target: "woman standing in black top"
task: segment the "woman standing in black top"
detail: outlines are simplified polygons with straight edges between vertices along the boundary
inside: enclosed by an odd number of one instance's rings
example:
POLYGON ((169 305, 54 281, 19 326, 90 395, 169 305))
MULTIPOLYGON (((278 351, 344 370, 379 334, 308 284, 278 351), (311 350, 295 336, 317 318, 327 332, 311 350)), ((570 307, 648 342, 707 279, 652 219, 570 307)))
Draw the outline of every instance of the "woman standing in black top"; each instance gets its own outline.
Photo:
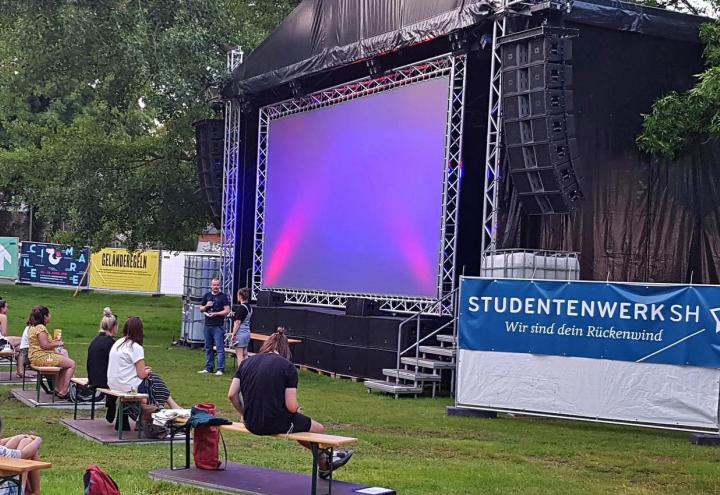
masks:
POLYGON ((249 298, 250 292, 248 288, 242 288, 237 291, 237 299, 239 303, 234 312, 233 321, 234 319, 231 340, 231 346, 235 349, 238 369, 244 359, 247 358, 248 353, 247 349, 250 341, 251 333, 250 323, 252 315, 252 308, 249 303, 249 298))
MULTIPOLYGON (((300 407, 297 400, 298 372, 290 360, 291 356, 288 340, 284 333, 284 327, 278 327, 261 348, 259 353, 244 360, 235 374, 227 396, 235 408, 243 417, 244 424, 249 431, 258 435, 267 435, 304 432, 324 433, 325 429, 323 425, 300 413, 300 407)), ((329 455, 325 452, 317 459, 321 477, 325 478, 331 473, 329 455)), ((349 450, 345 452, 338 452, 332 460, 332 469, 334 470, 346 464, 353 452, 349 450)), ((300 442, 305 448, 311 448, 306 443, 300 442)))

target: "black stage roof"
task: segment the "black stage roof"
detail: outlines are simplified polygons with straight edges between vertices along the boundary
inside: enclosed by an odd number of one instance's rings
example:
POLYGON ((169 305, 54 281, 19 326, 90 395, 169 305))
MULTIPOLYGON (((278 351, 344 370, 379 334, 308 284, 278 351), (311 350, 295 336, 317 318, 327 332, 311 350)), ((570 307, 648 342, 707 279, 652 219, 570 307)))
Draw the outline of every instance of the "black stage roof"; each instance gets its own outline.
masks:
MULTIPOLYGON (((455 30, 477 24, 488 19, 491 13, 489 0, 303 0, 301 4, 257 47, 233 73, 232 94, 256 93, 294 79, 360 61, 385 53, 441 37, 455 30)), ((571 11, 563 17, 571 22, 689 42, 699 42, 698 27, 710 19, 640 5, 609 0, 574 1, 571 11)))

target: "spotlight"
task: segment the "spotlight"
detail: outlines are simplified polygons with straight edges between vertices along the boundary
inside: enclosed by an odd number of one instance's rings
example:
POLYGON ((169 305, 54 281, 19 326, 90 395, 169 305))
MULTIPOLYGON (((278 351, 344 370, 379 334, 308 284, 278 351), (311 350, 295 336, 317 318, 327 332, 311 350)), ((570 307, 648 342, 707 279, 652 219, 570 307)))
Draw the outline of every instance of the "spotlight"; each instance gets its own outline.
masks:
POLYGON ((247 114, 252 112, 253 110, 253 105, 251 100, 247 97, 243 97, 240 101, 239 103, 240 105, 240 109, 241 113, 247 114))
POLYGON ((301 83, 298 79, 297 79, 290 81, 289 86, 291 93, 294 98, 296 98, 300 97, 304 95, 303 89, 301 83))
POLYGON ((449 38, 451 49, 453 55, 459 55, 467 52, 468 48, 468 42, 466 33, 463 31, 455 31, 449 34, 449 38))
POLYGON ((374 78, 378 77, 384 73, 384 71, 380 62, 378 58, 372 58, 365 61, 370 77, 374 78))

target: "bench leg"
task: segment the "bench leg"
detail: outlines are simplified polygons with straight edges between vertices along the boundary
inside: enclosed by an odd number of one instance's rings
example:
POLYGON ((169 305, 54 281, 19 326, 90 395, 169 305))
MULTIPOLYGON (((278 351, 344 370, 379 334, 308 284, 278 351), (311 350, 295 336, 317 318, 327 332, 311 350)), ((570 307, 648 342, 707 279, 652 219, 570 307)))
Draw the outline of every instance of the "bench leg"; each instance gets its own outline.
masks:
POLYGON ((311 495, 317 495, 317 489, 318 467, 318 463, 319 453, 318 444, 312 442, 311 447, 313 462, 312 470, 311 489, 311 495))
POLYGON ((38 371, 36 374, 36 402, 39 403, 40 395, 40 391, 41 375, 38 371))
MULTIPOLYGON (((76 395, 74 402, 74 420, 77 420, 78 402, 77 392, 76 395)), ((76 389, 77 391, 77 388, 76 389)))
POLYGON ((122 436, 124 425, 124 406, 123 402, 120 397, 118 397, 116 407, 116 423, 118 427, 118 439, 122 441, 122 436))
POLYGON ((90 415, 91 420, 94 420, 95 412, 95 408, 96 392, 95 388, 90 387, 92 388, 88 389, 92 392, 91 407, 91 417, 90 415))
POLYGON ((12 371, 13 369, 13 359, 11 356, 9 359, 9 366, 10 372, 9 377, 9 381, 12 381, 13 379, 12 371))

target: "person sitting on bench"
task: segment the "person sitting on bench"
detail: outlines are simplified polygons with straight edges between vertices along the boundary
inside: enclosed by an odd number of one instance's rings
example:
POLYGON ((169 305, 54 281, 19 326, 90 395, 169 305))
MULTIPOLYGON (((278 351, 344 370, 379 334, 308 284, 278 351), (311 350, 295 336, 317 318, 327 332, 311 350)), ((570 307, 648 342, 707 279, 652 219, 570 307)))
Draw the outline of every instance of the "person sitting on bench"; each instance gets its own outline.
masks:
POLYGON ((8 304, 6 300, 0 297, 0 337, 4 338, 13 349, 17 350, 17 348, 20 344, 20 337, 16 337, 12 335, 8 335, 8 319, 7 315, 8 309, 8 304))
POLYGON ((35 306, 31 311, 28 323, 31 327, 29 331, 29 357, 31 365, 35 367, 44 367, 53 366, 62 368, 58 375, 57 382, 55 386, 55 395, 62 400, 68 400, 70 381, 74 374, 76 365, 69 357, 66 350, 62 348, 64 342, 60 339, 52 340, 46 326, 51 320, 50 310, 44 306, 35 306))
MULTIPOLYGON (((39 449, 42 443, 42 437, 31 435, 16 435, 16 436, 5 438, 0 438, 0 457, 4 457, 22 459, 39 460, 39 449)), ((25 495, 38 495, 41 493, 40 484, 40 470, 29 471, 27 484, 25 490, 25 495)), ((0 434, 2 431, 2 420, 0 417, 0 434)), ((0 490, 3 494, 5 487, 1 486, 0 490)))
POLYGON ((123 328, 123 336, 114 343, 109 354, 107 374, 107 383, 109 388, 118 392, 129 393, 134 392, 148 394, 150 403, 163 408, 166 404, 171 408, 176 409, 182 408, 173 399, 168 388, 162 378, 145 365, 143 344, 144 338, 144 330, 142 320, 138 317, 129 317, 126 321, 123 328))
MULTIPOLYGON (((115 337, 118 327, 118 320, 109 307, 103 309, 103 317, 100 324, 100 330, 88 347, 87 362, 86 366, 88 379, 88 384, 92 389, 103 388, 108 388, 108 371, 109 355, 115 341, 115 337)), ((114 423, 116 402, 114 396, 106 396, 106 418, 109 423, 114 423)))
MULTIPOLYGON (((246 428, 252 433, 258 435, 271 435, 302 432, 325 433, 324 425, 300 413, 300 407, 297 400, 298 373, 291 361, 290 347, 283 327, 279 327, 262 346, 259 353, 244 360, 236 372, 229 388, 228 397, 235 408, 242 416, 246 428)), ((331 462, 333 471, 347 463, 352 455, 352 450, 344 452, 338 452, 331 461, 327 453, 323 452, 317 461, 321 478, 329 477, 331 462)), ((311 448, 306 443, 300 442, 305 448, 311 448)))
POLYGON ((30 366, 29 355, 29 333, 30 325, 27 321, 22 335, 20 343, 18 347, 17 358, 17 369, 16 374, 19 378, 23 378, 25 373, 25 368, 30 366))

